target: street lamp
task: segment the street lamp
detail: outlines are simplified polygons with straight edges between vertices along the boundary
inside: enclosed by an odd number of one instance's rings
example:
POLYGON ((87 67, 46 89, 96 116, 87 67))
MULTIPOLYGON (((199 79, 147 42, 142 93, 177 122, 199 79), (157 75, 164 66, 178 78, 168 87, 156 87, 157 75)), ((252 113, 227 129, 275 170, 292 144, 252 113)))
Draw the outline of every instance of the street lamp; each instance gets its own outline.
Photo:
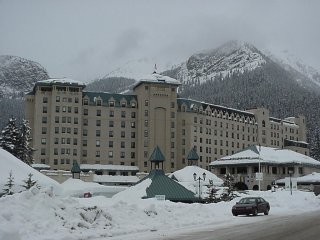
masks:
POLYGON ((201 200, 200 185, 200 181, 203 180, 201 181, 205 181, 206 174, 204 173, 201 175, 203 176, 201 179, 200 175, 197 179, 197 174, 195 173, 193 174, 194 180, 194 181, 198 181, 199 190, 198 194, 199 192, 199 203, 201 200))
POLYGON ((290 181, 290 190, 292 196, 292 178, 293 170, 289 170, 288 173, 289 171, 290 181))

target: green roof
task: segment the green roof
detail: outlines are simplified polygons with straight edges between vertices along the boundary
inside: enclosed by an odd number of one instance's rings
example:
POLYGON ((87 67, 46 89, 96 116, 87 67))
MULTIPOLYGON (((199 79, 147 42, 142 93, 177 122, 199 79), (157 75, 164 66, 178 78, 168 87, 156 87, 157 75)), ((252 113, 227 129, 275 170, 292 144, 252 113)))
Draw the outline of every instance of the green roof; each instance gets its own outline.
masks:
POLYGON ((109 105, 109 101, 111 100, 115 101, 115 107, 121 107, 121 102, 122 100, 126 100, 127 103, 130 103, 132 100, 137 101, 137 96, 135 95, 118 94, 114 93, 100 92, 93 92, 83 91, 83 97, 87 96, 89 99, 89 104, 91 105, 95 105, 95 99, 97 98, 101 98, 103 107, 104 106, 109 105))
POLYGON ((150 185, 146 190, 147 196, 144 198, 154 198, 156 194, 157 195, 165 195, 165 199, 168 200, 176 202, 194 202, 198 201, 198 199, 193 192, 187 189, 183 186, 174 180, 170 178, 165 175, 163 170, 157 169, 155 169, 150 172, 151 173, 139 182, 146 180, 147 179, 151 179, 152 183, 150 185))
POLYGON ((73 160, 73 166, 71 170, 72 173, 80 173, 81 171, 80 167, 76 160, 73 160))
POLYGON ((156 146, 151 155, 149 160, 154 162, 158 162, 156 161, 160 162, 165 161, 165 158, 160 149, 158 146, 156 146))
POLYGON ((199 158, 198 153, 197 155, 196 149, 197 148, 193 147, 188 154, 187 159, 193 161, 197 161, 199 158))

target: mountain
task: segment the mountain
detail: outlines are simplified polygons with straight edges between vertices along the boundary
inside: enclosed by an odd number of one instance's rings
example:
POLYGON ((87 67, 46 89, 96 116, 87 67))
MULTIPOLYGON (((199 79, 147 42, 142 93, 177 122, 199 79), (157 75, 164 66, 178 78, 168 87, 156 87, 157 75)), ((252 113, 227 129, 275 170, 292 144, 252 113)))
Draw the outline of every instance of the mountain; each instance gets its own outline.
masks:
POLYGON ((100 79, 99 79, 92 82, 86 85, 86 89, 84 90, 91 91, 107 92, 114 93, 128 93, 131 91, 132 87, 136 82, 136 80, 131 78, 121 77, 108 77, 100 79))
POLYGON ((121 77, 138 80, 142 77, 149 73, 153 73, 155 65, 157 62, 155 59, 151 58, 139 58, 141 59, 131 60, 122 65, 106 74, 103 78, 104 79, 112 77, 121 77))
POLYGON ((38 63, 17 56, 1 55, 0 58, 0 97, 10 98, 23 97, 26 92, 30 91, 33 87, 35 82, 49 78, 48 72, 38 63))
POLYGON ((0 55, 0 113, 1 111, 0 120, 0 130, 7 124, 9 117, 13 116, 20 120, 24 117, 24 94, 32 90, 36 81, 47 79, 49 78, 48 72, 42 67, 39 63, 19 57, 15 56, 4 55, 0 55))
POLYGON ((193 99, 245 110, 245 109, 257 107, 265 107, 269 109, 272 116, 281 118, 301 114, 306 115, 308 131, 308 142, 310 143, 311 155, 320 161, 320 95, 319 74, 315 69, 296 61, 285 59, 285 60, 264 54, 251 44, 235 41, 231 41, 213 50, 206 51, 192 55, 184 62, 177 67, 166 71, 162 74, 178 79, 183 83, 180 89, 180 96, 193 99))

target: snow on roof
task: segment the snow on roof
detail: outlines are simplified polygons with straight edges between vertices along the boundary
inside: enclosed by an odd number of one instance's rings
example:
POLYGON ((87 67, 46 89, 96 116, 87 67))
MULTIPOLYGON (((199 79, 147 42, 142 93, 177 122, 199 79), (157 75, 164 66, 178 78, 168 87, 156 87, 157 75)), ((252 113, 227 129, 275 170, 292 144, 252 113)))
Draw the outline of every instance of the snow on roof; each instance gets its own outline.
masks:
POLYGON ((139 181, 139 178, 136 176, 120 176, 102 175, 94 175, 93 178, 93 182, 106 183, 135 183, 139 181))
POLYGON ((64 78, 50 78, 50 79, 39 81, 38 80, 37 84, 60 84, 58 83, 62 84, 66 84, 79 85, 83 85, 85 84, 81 82, 76 80, 64 78))
POLYGON ((132 202, 132 200, 138 200, 142 198, 147 196, 146 189, 151 185, 152 181, 153 180, 149 178, 135 185, 130 187, 125 190, 114 195, 112 198, 118 200, 128 201, 132 202))
POLYGON ((45 164, 31 164, 32 167, 36 169, 50 169, 50 166, 45 164))
POLYGON ((182 169, 176 171, 169 175, 170 178, 175 178, 180 182, 194 182, 194 179, 193 174, 196 173, 197 175, 197 177, 203 177, 203 173, 207 174, 206 175, 205 182, 204 184, 209 184, 209 180, 212 180, 214 185, 218 185, 219 186, 223 184, 223 180, 219 178, 214 174, 211 172, 197 166, 187 166, 182 169))
POLYGON ((59 183, 52 179, 46 176, 30 166, 20 160, 8 152, 0 148, 0 161, 1 165, 0 172, 0 189, 3 189, 5 184, 7 183, 10 171, 12 171, 12 175, 14 178, 14 185, 13 189, 16 193, 16 191, 20 191, 24 189, 21 185, 24 185, 23 181, 27 179, 30 172, 33 176, 32 175, 32 179, 37 181, 38 184, 42 187, 53 187, 56 193, 60 192, 61 188, 59 183))
POLYGON ((118 171, 116 170, 123 171, 137 171, 140 169, 136 166, 132 166, 120 165, 111 165, 93 164, 81 164, 80 167, 81 170, 113 170, 118 171))
POLYGON ((153 74, 147 75, 145 76, 140 79, 134 86, 134 88, 141 84, 142 82, 159 83, 163 83, 177 85, 181 85, 180 81, 177 80, 173 78, 166 76, 161 75, 156 73, 151 73, 153 74))
POLYGON ((72 196, 77 195, 81 195, 86 192, 96 193, 99 192, 99 193, 104 192, 114 192, 114 188, 113 188, 109 186, 100 185, 100 184, 92 182, 85 182, 79 179, 77 179, 69 178, 69 179, 62 183, 61 186, 63 190, 63 194, 66 195, 70 195, 72 196))
MULTIPOLYGON (((320 183, 320 173, 313 172, 312 174, 304 175, 306 176, 297 177, 297 182, 300 183, 320 183)), ((285 183, 285 179, 280 179, 275 182, 279 183, 285 183)))
POLYGON ((218 160, 213 161, 209 164, 212 166, 229 165, 233 165, 254 163, 258 163, 260 157, 260 163, 284 164, 302 164, 320 166, 320 162, 310 157, 293 151, 288 149, 282 149, 267 147, 261 147, 260 156, 259 155, 259 146, 252 146, 232 155, 224 157, 218 160))

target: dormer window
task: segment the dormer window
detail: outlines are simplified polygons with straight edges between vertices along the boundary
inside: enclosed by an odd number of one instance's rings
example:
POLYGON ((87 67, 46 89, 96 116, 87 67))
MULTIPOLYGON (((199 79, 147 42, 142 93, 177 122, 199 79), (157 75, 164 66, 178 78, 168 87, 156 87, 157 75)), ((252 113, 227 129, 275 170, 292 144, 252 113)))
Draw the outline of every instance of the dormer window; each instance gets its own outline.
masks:
POLYGON ((126 102, 124 101, 122 102, 121 103, 121 107, 126 107, 126 102))
POLYGON ((109 104, 110 107, 114 107, 115 105, 114 101, 110 101, 109 104))
POLYGON ((83 105, 88 105, 88 99, 84 99, 83 101, 83 105))
POLYGON ((136 102, 131 102, 131 106, 132 108, 136 108, 136 102))
POLYGON ((102 104, 102 102, 99 98, 97 101, 96 99, 96 104, 97 106, 101 106, 102 104))

